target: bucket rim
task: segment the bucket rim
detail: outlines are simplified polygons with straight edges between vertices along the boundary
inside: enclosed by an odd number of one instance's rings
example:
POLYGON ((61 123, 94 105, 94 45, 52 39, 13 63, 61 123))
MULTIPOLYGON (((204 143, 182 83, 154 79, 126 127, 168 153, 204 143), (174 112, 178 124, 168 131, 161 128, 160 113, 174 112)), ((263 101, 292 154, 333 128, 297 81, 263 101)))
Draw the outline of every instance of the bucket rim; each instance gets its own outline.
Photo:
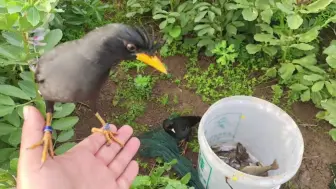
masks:
MULTIPOLYGON (((268 101, 252 96, 238 95, 226 97, 219 100, 210 106, 203 116, 199 124, 198 133, 198 140, 200 147, 200 153, 201 149, 207 153, 211 153, 207 156, 212 156, 217 163, 222 167, 229 170, 234 174, 230 177, 232 178, 236 176, 240 177, 243 176, 245 184, 250 184, 256 186, 258 180, 258 186, 267 187, 272 187, 279 186, 290 180, 298 171, 302 163, 303 156, 304 150, 304 142, 302 134, 298 126, 291 116, 282 109, 276 105, 268 101), (287 119, 291 121, 296 130, 297 134, 298 134, 297 139, 301 147, 299 149, 299 155, 297 165, 292 167, 294 168, 281 174, 267 177, 261 177, 248 174, 235 169, 224 162, 214 153, 205 137, 204 130, 204 125, 205 117, 207 117, 210 111, 220 104, 227 101, 231 101, 232 100, 240 100, 253 102, 257 104, 263 104, 272 107, 273 111, 277 111, 283 114, 287 119)), ((230 179, 229 175, 227 175, 230 179)))

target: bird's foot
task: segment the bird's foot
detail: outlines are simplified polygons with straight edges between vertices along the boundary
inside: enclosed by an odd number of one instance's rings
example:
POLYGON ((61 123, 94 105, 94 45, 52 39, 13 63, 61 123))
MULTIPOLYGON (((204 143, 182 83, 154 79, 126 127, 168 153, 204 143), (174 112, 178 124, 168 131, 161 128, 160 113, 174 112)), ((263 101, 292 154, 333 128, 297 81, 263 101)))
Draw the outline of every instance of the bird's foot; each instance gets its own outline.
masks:
POLYGON ((187 150, 187 148, 188 146, 186 141, 184 140, 180 142, 179 147, 183 149, 181 153, 181 155, 185 155, 187 150))
POLYGON ((46 161, 48 152, 49 150, 49 154, 51 157, 52 159, 54 156, 54 152, 52 138, 52 127, 50 126, 46 126, 44 129, 44 135, 42 140, 35 144, 30 147, 27 148, 30 149, 34 149, 39 146, 42 145, 43 145, 43 149, 41 161, 43 164, 46 161))
POLYGON ((121 146, 124 147, 124 144, 118 139, 113 135, 117 135, 117 133, 115 132, 110 131, 110 125, 107 123, 102 129, 100 128, 92 128, 91 132, 94 133, 100 133, 104 134, 105 137, 107 141, 107 145, 108 145, 112 144, 112 140, 116 142, 121 146))

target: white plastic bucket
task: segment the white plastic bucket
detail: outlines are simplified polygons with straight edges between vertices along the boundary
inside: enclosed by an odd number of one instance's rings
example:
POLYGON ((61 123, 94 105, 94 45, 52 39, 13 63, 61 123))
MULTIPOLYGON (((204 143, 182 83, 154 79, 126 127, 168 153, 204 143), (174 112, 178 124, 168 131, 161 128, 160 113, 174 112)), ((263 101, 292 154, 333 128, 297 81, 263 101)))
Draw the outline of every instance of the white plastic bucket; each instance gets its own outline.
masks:
POLYGON ((198 136, 200 147, 198 166, 199 177, 205 189, 231 189, 230 186, 234 189, 278 189, 284 183, 290 180, 296 173, 301 165, 304 148, 304 144, 302 135, 296 124, 290 116, 278 107, 271 103, 261 99, 249 96, 234 96, 220 100, 211 106, 204 115, 199 125, 198 136), (243 173, 231 167, 222 161, 212 150, 209 146, 221 144, 227 142, 241 142, 247 150, 254 156, 264 165, 269 165, 276 159, 279 165, 279 169, 268 172, 269 177, 259 177, 243 173))

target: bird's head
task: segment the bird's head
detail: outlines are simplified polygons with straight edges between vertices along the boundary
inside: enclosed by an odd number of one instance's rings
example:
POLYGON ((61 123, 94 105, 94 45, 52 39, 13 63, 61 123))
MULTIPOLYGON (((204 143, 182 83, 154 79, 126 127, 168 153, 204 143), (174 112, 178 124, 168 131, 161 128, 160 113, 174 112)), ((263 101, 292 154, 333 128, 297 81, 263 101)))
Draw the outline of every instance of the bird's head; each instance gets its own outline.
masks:
POLYGON ((167 74, 167 68, 155 54, 158 49, 164 44, 160 43, 154 43, 154 39, 150 38, 146 30, 131 26, 123 24, 114 24, 106 27, 110 27, 110 35, 105 42, 105 46, 114 52, 114 56, 119 56, 123 60, 134 60, 136 59, 154 68, 163 73, 167 74))
POLYGON ((165 131, 166 130, 167 132, 167 130, 171 130, 173 128, 173 124, 174 124, 173 120, 169 119, 167 119, 163 121, 163 125, 162 125, 165 131))

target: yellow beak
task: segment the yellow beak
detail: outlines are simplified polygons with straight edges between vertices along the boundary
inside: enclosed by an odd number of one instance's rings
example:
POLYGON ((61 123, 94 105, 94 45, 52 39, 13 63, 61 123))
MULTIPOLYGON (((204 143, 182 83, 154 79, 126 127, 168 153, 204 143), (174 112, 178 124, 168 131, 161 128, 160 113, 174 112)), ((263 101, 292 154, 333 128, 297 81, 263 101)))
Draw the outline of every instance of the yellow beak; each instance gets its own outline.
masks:
POLYGON ((157 56, 150 56, 146 54, 142 53, 138 53, 137 55, 136 53, 137 59, 137 60, 141 61, 150 66, 151 66, 161 72, 167 74, 167 70, 165 66, 160 60, 157 56))

